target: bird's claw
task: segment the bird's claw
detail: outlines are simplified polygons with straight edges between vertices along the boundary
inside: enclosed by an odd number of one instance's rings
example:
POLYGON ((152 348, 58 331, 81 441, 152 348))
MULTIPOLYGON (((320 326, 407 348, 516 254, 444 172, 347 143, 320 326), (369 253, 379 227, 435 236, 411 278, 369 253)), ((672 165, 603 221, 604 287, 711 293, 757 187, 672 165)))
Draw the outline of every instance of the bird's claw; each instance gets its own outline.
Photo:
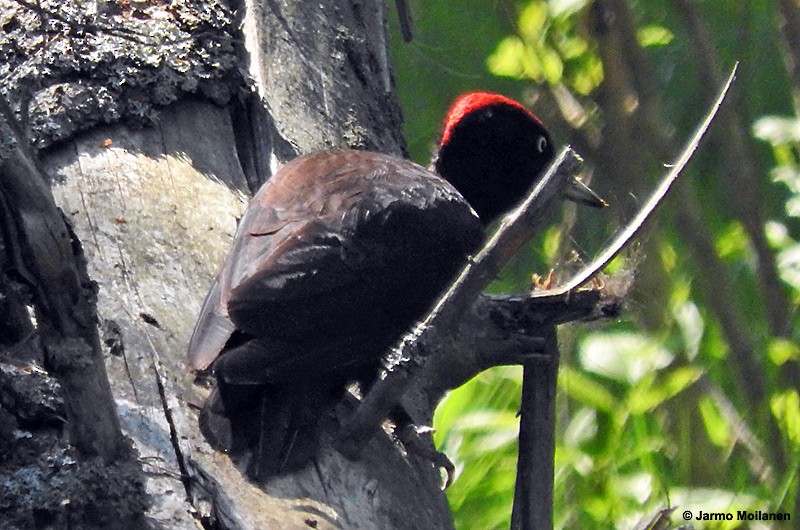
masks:
POLYGON ((531 291, 545 291, 551 289, 554 285, 556 280, 554 271, 555 270, 551 269, 548 274, 546 278, 544 278, 539 275, 534 273, 531 278, 531 291))
POLYGON ((446 473, 446 480, 442 486, 442 490, 446 490, 452 483, 455 475, 455 466, 445 453, 436 450, 433 445, 431 440, 423 440, 422 436, 431 436, 436 430, 429 426, 417 426, 413 424, 408 424, 396 431, 396 436, 408 452, 420 457, 431 462, 438 468, 443 468, 446 473))

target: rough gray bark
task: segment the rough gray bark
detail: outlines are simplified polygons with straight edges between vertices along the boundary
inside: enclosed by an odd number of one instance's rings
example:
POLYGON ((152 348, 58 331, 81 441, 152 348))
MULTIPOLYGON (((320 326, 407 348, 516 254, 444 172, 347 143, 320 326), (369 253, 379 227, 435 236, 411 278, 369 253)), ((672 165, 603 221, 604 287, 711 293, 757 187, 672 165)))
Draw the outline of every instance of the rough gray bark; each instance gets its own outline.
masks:
POLYGON ((331 147, 349 147, 383 152, 400 156, 405 153, 405 144, 400 131, 401 115, 394 91, 393 73, 389 62, 385 21, 385 3, 379 0, 341 0, 313 3, 287 0, 263 2, 246 0, 242 23, 248 65, 260 102, 250 109, 256 131, 257 150, 264 159, 257 162, 261 172, 250 180, 260 184, 266 176, 263 171, 274 172, 276 166, 300 154, 331 147))
MULTIPOLYGON (((111 401, 98 335, 94 325, 94 297, 79 254, 74 251, 69 228, 59 212, 44 176, 32 156, 32 151, 18 141, 2 166, 2 180, 0 184, 6 253, 6 267, 12 267, 31 291, 45 367, 58 379, 63 391, 64 406, 72 443, 84 458, 98 456, 110 464, 123 452, 119 423, 111 401), (96 402, 97 406, 91 409, 81 406, 85 401, 96 402)), ((7 125, 15 123, 7 106, 2 105, 7 125)))
POLYGON ((113 522, 135 528, 143 524, 143 510, 147 503, 141 472, 128 445, 123 438, 104 363, 96 321, 95 286, 87 276, 85 258, 70 226, 57 207, 45 177, 6 104, 1 102, 3 138, 12 147, 0 165, 0 262, 3 272, 3 297, 13 316, 3 324, 22 323, 21 328, 10 335, 20 340, 6 343, 0 363, 0 447, 2 454, 0 477, 0 507, 6 527, 55 526, 70 527, 90 519, 97 528, 113 522), (26 322, 20 318, 28 306, 33 316, 26 322), (65 430, 71 447, 61 438, 65 430), (103 483, 114 484, 114 488, 102 488, 103 483))
POLYGON ((60 206, 71 215, 77 232, 86 247, 91 276, 99 283, 98 308, 101 320, 113 323, 120 331, 117 354, 106 359, 123 428, 134 441, 148 477, 148 489, 155 503, 150 515, 170 528, 197 527, 186 500, 188 481, 185 458, 191 454, 190 443, 198 437, 185 396, 191 384, 182 359, 188 337, 205 290, 236 226, 236 216, 244 208, 244 198, 221 182, 242 183, 244 179, 233 149, 230 121, 225 110, 204 102, 180 103, 163 111, 160 125, 134 131, 121 124, 96 129, 46 157, 47 169, 61 182, 53 188, 60 206), (208 142, 219 146, 208 154, 208 142), (109 147, 102 147, 108 138, 114 143, 109 147))
POLYGON ((41 148, 44 165, 56 184, 53 190, 59 205, 70 216, 87 255, 89 275, 98 285, 98 309, 110 346, 106 361, 121 425, 138 450, 153 503, 148 513, 151 522, 170 528, 194 528, 212 520, 227 528, 447 528, 452 526, 437 471, 427 462, 405 457, 389 436, 375 436, 365 457, 354 463, 333 452, 323 452, 315 468, 273 481, 264 491, 248 484, 225 456, 211 450, 197 433, 194 404, 199 402, 183 364, 186 343, 203 297, 229 242, 246 201, 242 192, 257 186, 282 162, 300 153, 336 145, 403 153, 399 114, 387 58, 383 3, 366 1, 292 2, 237 5, 245 30, 246 49, 236 49, 234 15, 223 3, 202 3, 119 7, 78 2, 66 9, 54 3, 3 2, 6 52, 22 50, 4 70, 4 89, 33 140, 41 148), (235 75, 237 62, 249 64, 257 92, 254 98, 235 75))

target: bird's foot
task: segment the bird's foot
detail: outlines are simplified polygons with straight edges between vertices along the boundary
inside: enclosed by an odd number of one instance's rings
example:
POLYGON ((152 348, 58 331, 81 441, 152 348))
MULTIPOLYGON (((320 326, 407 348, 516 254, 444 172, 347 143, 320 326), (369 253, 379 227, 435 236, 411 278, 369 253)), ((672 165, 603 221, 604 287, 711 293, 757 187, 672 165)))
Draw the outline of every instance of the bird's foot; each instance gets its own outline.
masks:
POLYGON ((437 451, 434 447, 431 437, 435 430, 429 426, 417 426, 413 424, 408 424, 396 430, 395 434, 397 438, 403 445, 408 453, 413 454, 431 462, 438 468, 444 469, 446 473, 446 479, 441 489, 446 490, 452 483, 455 473, 455 467, 451 460, 443 452, 437 451))
POLYGON ((555 273, 553 269, 551 269, 546 277, 544 278, 538 274, 534 273, 531 278, 531 291, 546 291, 551 289, 555 285, 556 281, 555 273))

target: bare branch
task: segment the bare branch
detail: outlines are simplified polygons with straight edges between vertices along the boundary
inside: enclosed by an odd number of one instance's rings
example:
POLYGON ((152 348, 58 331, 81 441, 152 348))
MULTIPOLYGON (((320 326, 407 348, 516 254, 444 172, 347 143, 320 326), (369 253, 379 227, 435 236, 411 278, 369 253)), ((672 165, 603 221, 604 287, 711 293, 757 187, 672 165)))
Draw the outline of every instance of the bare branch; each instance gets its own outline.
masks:
POLYGON ((411 13, 410 7, 407 0, 395 0, 402 35, 405 42, 410 42, 413 38, 413 19, 411 13))
MULTIPOLYGON (((528 240, 533 236, 544 214, 565 184, 569 175, 575 175, 579 166, 579 160, 568 147, 561 154, 547 173, 518 208, 504 220, 500 228, 473 261, 466 266, 449 290, 440 299, 420 326, 404 337, 400 345, 393 351, 388 373, 367 395, 359 408, 344 428, 342 449, 350 454, 356 454, 371 435, 377 425, 399 401, 411 378, 412 366, 422 364, 425 358, 432 353, 430 343, 443 344, 448 334, 452 334, 458 320, 469 305, 495 276, 506 261, 528 240), (560 180, 553 179, 560 174, 560 180)), ((580 287, 601 270, 638 232, 669 190, 672 184, 690 159, 724 99, 735 75, 735 67, 727 82, 720 91, 717 100, 669 173, 631 222, 626 225, 596 259, 561 287, 534 296, 562 296, 580 287)))
POLYGON ((800 112, 800 7, 792 0, 779 0, 780 18, 780 28, 784 43, 785 50, 784 54, 787 67, 793 83, 793 89, 794 101, 796 112, 800 112))
POLYGON ((568 282, 552 291, 544 291, 533 296, 546 296, 550 294, 563 294, 582 286, 606 266, 632 239, 642 228, 651 215, 660 204, 683 169, 691 158, 712 121, 716 115, 735 77, 737 67, 735 66, 719 93, 715 102, 704 120, 699 126, 675 163, 656 189, 636 214, 615 236, 593 261, 571 278, 568 282))
POLYGON ((555 401, 559 360, 556 327, 550 326, 544 330, 546 358, 532 358, 524 363, 523 382, 520 415, 519 448, 517 466, 517 475, 511 524, 511 530, 544 530, 553 527, 553 499, 555 432, 555 401))
MULTIPOLYGON (((553 499, 555 434, 555 399, 559 358, 556 329, 552 326, 543 330, 546 358, 532 357, 524 363, 523 385, 520 415, 519 453, 517 465, 517 478, 511 527, 515 530, 526 530, 552 528, 552 505, 553 499)), ((695 151, 722 103, 735 76, 735 66, 726 83, 720 91, 714 104, 670 171, 663 179, 651 196, 633 218, 601 252, 598 257, 563 286, 554 291, 559 294, 569 293, 596 275, 638 232, 663 199, 695 151)))
MULTIPOLYGON (((523 364, 533 356, 540 356, 544 343, 542 336, 543 330, 565 322, 586 321, 615 317, 620 314, 625 296, 630 285, 630 278, 607 278, 601 285, 558 295, 532 297, 528 294, 512 295, 481 295, 464 315, 452 343, 427 359, 424 370, 411 384, 410 395, 425 395, 429 415, 449 390, 459 387, 483 371, 494 366, 523 364)), ((418 421, 431 421, 425 410, 410 410, 408 400, 404 400, 403 406, 418 421)))

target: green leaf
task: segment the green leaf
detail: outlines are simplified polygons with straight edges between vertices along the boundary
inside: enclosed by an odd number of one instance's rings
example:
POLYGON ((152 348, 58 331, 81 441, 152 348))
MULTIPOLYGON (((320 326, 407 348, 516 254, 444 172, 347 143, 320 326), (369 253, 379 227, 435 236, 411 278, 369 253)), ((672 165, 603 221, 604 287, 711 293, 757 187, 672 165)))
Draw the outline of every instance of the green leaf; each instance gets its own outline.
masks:
POLYGON ((645 375, 667 366, 673 361, 673 354, 664 347, 661 341, 643 333, 633 332, 612 332, 610 333, 594 333, 581 343, 579 351, 579 356, 582 366, 587 370, 628 383, 634 383, 645 375))
POLYGON ((559 375, 559 388, 564 390, 569 396, 578 401, 590 406, 595 409, 608 413, 612 412, 616 409, 615 397, 603 385, 584 374, 570 367, 566 366, 561 368, 559 375))
POLYGON ((580 64, 570 75, 570 87, 582 96, 587 96, 598 87, 604 78, 603 65, 599 58, 592 54, 587 54, 580 64))
POLYGON ((635 473, 617 476, 614 485, 619 493, 633 499, 639 504, 645 503, 652 493, 653 487, 653 477, 647 473, 635 473))
POLYGON ((788 361, 793 360, 800 360, 800 347, 794 342, 787 339, 779 338, 775 338, 770 341, 767 350, 768 356, 773 363, 779 367, 788 361))
POLYGON ((494 52, 487 59, 488 70, 495 75, 523 80, 541 80, 544 74, 539 60, 528 45, 523 42, 519 37, 511 36, 501 40, 494 52))
POLYGON ((687 388, 699 379, 703 375, 704 371, 702 368, 694 366, 684 366, 673 370, 667 377, 662 386, 670 397, 677 395, 680 392, 687 388))
POLYGON ((753 126, 753 132, 755 137, 773 144, 784 144, 800 142, 800 119, 777 116, 764 116, 756 121, 753 126))
POLYGON ((685 389, 698 380, 703 375, 703 369, 692 366, 685 366, 673 370, 661 384, 651 384, 653 377, 644 377, 630 394, 628 400, 628 410, 633 414, 642 414, 653 410, 685 389))
POLYGON ((770 406, 773 414, 792 445, 795 451, 800 450, 800 397, 797 390, 791 389, 780 393, 774 396, 770 399, 770 406))
POLYGON ((661 260, 664 265, 664 268, 668 271, 672 271, 677 267, 678 256, 674 247, 665 241, 659 248, 661 260))
POLYGON ((564 17, 578 12, 585 7, 589 0, 549 0, 548 5, 553 18, 564 17))
POLYGON ((716 246, 717 252, 720 257, 729 261, 745 259, 749 251, 749 238, 746 231, 741 223, 735 221, 730 223, 724 231, 717 237, 716 246))
POLYGON ((699 353, 700 347, 705 329, 705 323, 699 309, 695 303, 690 301, 686 301, 674 309, 673 313, 680 330, 685 346, 684 350, 686 356, 689 360, 694 361, 699 353))
POLYGON ((598 431, 597 415, 594 409, 587 407, 580 407, 578 410, 572 413, 564 430, 563 441, 564 446, 569 447, 577 447, 584 442, 596 435, 598 431))
POLYGON ((548 262, 552 263, 556 261, 558 250, 559 252, 562 236, 562 227, 558 225, 554 225, 546 230, 543 240, 543 252, 548 262))
POLYGON ((540 0, 536 0, 527 5, 521 13, 518 20, 518 25, 520 34, 526 41, 533 42, 541 41, 540 40, 544 33, 545 24, 548 18, 548 8, 545 2, 540 0))
MULTIPOLYGON (((795 244, 790 247, 780 252, 777 257, 778 270, 781 278, 795 289, 800 291, 800 244, 795 244)), ((800 217, 800 202, 798 205, 798 214, 800 217)))
POLYGON ((637 39, 642 47, 655 46, 664 46, 669 44, 674 38, 674 34, 668 29, 662 26, 656 25, 648 25, 637 29, 637 39))
POLYGON ((565 59, 571 59, 579 57, 587 53, 589 50, 588 42, 584 39, 580 37, 566 37, 558 43, 559 50, 565 59))
POLYGON ((715 403, 710 397, 704 396, 699 401, 698 406, 706 431, 711 442, 715 445, 723 449, 727 450, 730 445, 732 437, 730 425, 725 420, 720 413, 715 403))
POLYGON ((562 78, 564 67, 561 59, 557 52, 548 46, 543 46, 538 49, 541 66, 548 83, 552 85, 560 83, 562 78))
POLYGON ((765 233, 770 246, 776 249, 785 249, 795 244, 794 241, 789 234, 789 230, 785 223, 783 223, 776 221, 767 221, 765 224, 765 233))

